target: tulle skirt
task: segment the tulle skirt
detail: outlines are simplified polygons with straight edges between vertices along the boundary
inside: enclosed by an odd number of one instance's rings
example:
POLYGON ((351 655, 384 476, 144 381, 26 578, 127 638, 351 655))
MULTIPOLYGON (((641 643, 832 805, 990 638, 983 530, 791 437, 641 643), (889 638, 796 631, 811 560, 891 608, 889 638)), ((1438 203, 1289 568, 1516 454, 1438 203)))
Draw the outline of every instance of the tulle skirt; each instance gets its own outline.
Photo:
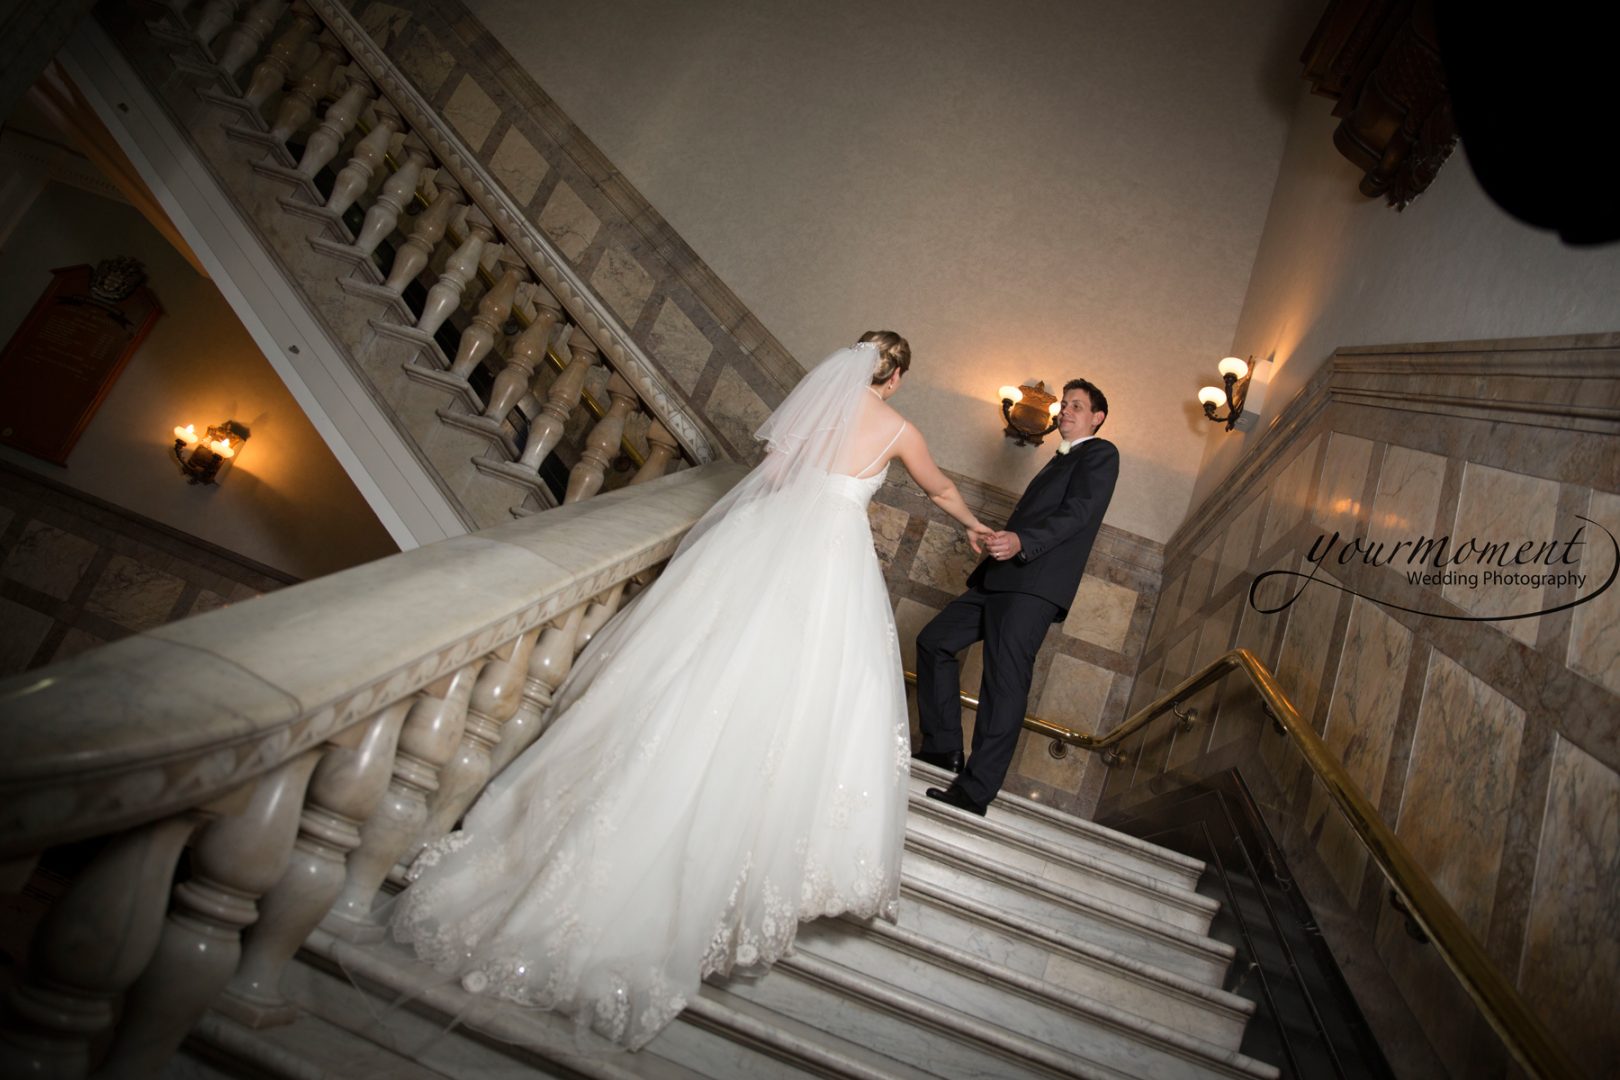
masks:
POLYGON ((892 613, 873 549, 865 505, 882 478, 830 477, 814 491, 760 501, 725 516, 593 640, 559 695, 556 718, 545 734, 493 781, 456 832, 425 850, 393 916, 393 935, 470 990, 566 1014, 623 1047, 641 1047, 679 1012, 707 974, 768 966, 790 948, 800 920, 841 913, 894 917, 903 836, 909 744, 900 660, 892 613))

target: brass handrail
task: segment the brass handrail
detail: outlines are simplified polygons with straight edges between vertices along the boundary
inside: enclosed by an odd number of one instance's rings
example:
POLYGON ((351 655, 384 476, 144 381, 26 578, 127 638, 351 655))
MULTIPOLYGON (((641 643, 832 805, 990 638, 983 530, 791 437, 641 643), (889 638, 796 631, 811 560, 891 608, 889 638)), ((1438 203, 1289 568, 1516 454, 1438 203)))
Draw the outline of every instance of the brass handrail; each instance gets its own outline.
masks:
MULTIPOLYGON (((1265 665, 1247 649, 1236 648, 1217 658, 1136 713, 1107 735, 1082 733, 1039 717, 1025 715, 1023 727, 1067 744, 1124 759, 1115 748, 1119 742, 1169 712, 1185 723, 1189 722, 1179 706, 1189 696, 1234 672, 1244 674, 1260 697, 1267 716, 1290 738, 1393 890, 1409 918, 1419 926, 1519 1065, 1534 1077, 1578 1080, 1583 1074, 1496 966, 1428 875, 1390 829, 1341 764, 1295 708, 1265 665)), ((961 701, 977 710, 979 700, 963 693, 961 701)), ((906 679, 915 684, 915 674, 906 671, 906 679)))

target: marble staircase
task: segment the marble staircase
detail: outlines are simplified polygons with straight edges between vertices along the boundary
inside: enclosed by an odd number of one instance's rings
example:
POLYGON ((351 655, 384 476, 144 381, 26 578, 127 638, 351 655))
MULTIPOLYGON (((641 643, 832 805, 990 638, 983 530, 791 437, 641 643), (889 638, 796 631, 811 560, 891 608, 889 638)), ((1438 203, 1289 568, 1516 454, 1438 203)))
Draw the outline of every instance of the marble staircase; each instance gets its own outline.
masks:
POLYGON ((1254 1003, 1221 989, 1233 950, 1204 936, 1217 905, 1192 891, 1203 864, 1015 797, 1002 797, 983 820, 932 803, 921 792, 945 775, 915 764, 898 922, 825 919, 802 926, 794 952, 761 978, 713 979, 676 1022, 638 1055, 544 1052, 523 1047, 556 1043, 568 1023, 546 1014, 515 1017, 438 978, 395 946, 355 944, 316 929, 286 974, 281 988, 301 1012, 295 1023, 256 1031, 211 1011, 196 1028, 166 1076, 415 1077, 589 1076, 594 1077, 1111 1078, 1276 1077, 1278 1070, 1238 1052, 1254 1003))

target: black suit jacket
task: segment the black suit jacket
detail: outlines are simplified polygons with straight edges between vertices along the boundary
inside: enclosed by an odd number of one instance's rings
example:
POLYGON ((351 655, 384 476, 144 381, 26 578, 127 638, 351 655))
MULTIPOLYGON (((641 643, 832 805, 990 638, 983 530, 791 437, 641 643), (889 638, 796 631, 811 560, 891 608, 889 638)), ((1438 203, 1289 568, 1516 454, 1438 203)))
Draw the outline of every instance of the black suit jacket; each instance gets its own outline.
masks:
POLYGON ((1066 455, 1054 454, 1052 460, 1031 480, 1005 527, 1019 536, 1022 551, 1011 560, 984 559, 969 576, 968 583, 991 592, 1022 592, 1045 598, 1059 607, 1054 622, 1066 617, 1117 481, 1119 462, 1117 447, 1099 437, 1083 441, 1066 455))

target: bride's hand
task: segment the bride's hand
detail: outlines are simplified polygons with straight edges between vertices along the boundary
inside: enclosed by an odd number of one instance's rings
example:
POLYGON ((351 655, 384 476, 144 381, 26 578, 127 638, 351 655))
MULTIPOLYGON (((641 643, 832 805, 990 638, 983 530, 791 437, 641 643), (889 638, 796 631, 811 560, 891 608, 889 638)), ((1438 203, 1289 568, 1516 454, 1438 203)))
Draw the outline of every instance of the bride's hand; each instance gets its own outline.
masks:
POLYGON ((967 527, 967 540, 972 551, 977 555, 983 554, 985 543, 995 531, 980 523, 967 527))

